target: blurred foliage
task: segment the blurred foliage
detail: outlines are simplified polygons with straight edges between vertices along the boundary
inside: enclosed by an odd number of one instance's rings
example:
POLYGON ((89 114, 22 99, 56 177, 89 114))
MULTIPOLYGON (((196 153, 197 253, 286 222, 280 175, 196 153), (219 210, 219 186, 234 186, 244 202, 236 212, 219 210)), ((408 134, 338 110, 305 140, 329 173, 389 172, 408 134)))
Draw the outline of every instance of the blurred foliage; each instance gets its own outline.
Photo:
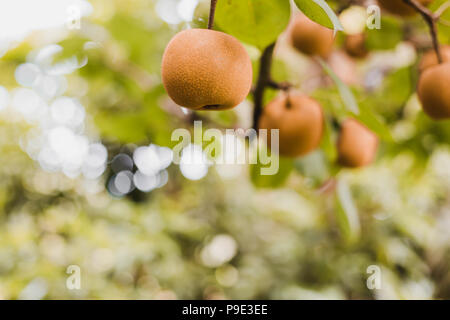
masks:
MULTIPOLYGON (((169 168, 169 181, 165 187, 146 194, 137 191, 120 199, 112 197, 105 188, 107 174, 99 180, 70 179, 61 174, 45 172, 20 149, 21 138, 30 127, 19 120, 11 121, 6 113, 0 116, 0 299, 28 298, 30 289, 37 298, 142 299, 217 299, 222 298, 245 299, 450 299, 450 121, 434 122, 424 115, 416 95, 417 67, 423 48, 417 48, 409 65, 401 48, 412 46, 406 37, 412 27, 414 36, 428 37, 426 25, 417 17, 407 21, 386 14, 380 30, 366 30, 369 59, 351 62, 351 69, 338 72, 334 63, 327 62, 327 69, 337 83, 324 73, 320 64, 297 53, 289 46, 284 33, 280 36, 273 71, 275 80, 289 80, 320 101, 326 113, 326 131, 320 150, 300 159, 280 159, 280 174, 261 177, 258 165, 233 167, 239 173, 229 177, 212 166, 207 176, 198 182, 183 177, 175 164, 169 168), (360 170, 348 170, 337 167, 335 144, 338 128, 334 120, 355 116, 377 133, 381 140, 376 164, 360 170), (82 270, 81 290, 67 290, 66 267, 77 264, 82 270), (366 287, 367 269, 372 264, 382 269, 382 289, 370 290, 366 287), (358 113, 342 97, 342 87, 356 101, 358 113), (358 81, 341 83, 342 73, 358 75, 358 81), (216 243, 216 261, 209 261, 206 253, 216 243), (217 235, 228 235, 225 242, 217 235)), ((87 57, 88 64, 68 77, 68 93, 78 97, 86 107, 91 126, 108 148, 110 161, 117 153, 151 143, 172 147, 171 134, 175 128, 192 129, 192 120, 201 119, 206 127, 219 128, 249 127, 252 109, 250 100, 231 111, 185 114, 168 98, 161 83, 160 64, 164 48, 173 35, 184 27, 204 25, 207 20, 208 1, 201 1, 192 23, 168 25, 156 13, 154 0, 91 0, 95 13, 82 21, 82 28, 37 41, 39 33, 32 35, 0 59, 0 84, 9 89, 15 88, 14 71, 31 50, 50 43, 59 43, 64 49, 58 59, 87 57)), ((288 1, 219 1, 216 26, 244 41, 257 70, 259 50, 276 39, 288 24, 289 10, 288 1), (249 3, 259 4, 254 12, 249 3)), ((450 43, 450 28, 439 24, 439 37, 443 43, 450 43)), ((277 91, 267 90, 265 101, 275 96, 277 91)), ((347 1, 327 1, 334 8, 347 1)), ((437 0, 431 7, 435 9, 445 1, 437 0)), ((450 20, 450 9, 442 17, 450 20)))

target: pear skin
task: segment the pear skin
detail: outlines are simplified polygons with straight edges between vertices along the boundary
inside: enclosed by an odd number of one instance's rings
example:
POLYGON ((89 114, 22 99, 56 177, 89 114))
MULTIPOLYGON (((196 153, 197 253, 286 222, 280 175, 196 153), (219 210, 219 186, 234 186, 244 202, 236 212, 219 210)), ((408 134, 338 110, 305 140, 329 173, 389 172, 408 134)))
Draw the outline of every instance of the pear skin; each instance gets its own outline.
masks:
POLYGON ((435 66, 430 67, 423 72, 419 78, 418 91, 418 95, 425 113, 435 120, 450 119, 450 92, 449 88, 450 80, 450 62, 446 62, 435 66))
POLYGON ((307 17, 305 15, 299 14, 294 19, 292 23, 290 36, 293 47, 302 53, 309 56, 319 56, 325 59, 329 56, 333 49, 334 37, 333 30, 327 28, 311 20, 307 17))
POLYGON ((366 166, 373 162, 374 158, 375 158, 378 146, 378 138, 372 131, 355 119, 349 118, 342 123, 337 145, 338 155, 339 156, 338 161, 343 167, 357 168, 366 166))
POLYGON ((248 95, 252 85, 252 64, 248 54, 243 46, 238 40, 231 36, 221 32, 205 29, 190 29, 178 33, 169 43, 164 53, 162 64, 162 80, 165 88, 171 99, 181 106, 196 110, 221 110, 230 109, 241 103, 248 95))

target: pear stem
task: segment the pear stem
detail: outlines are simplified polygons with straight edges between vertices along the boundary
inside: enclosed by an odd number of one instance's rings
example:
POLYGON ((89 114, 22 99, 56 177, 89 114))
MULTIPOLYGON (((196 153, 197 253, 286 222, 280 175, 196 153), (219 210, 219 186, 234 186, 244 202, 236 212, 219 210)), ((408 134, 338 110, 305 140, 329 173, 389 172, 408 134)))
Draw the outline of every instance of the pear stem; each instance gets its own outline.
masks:
POLYGON ((208 25, 208 29, 213 29, 214 23, 215 14, 217 2, 219 0, 211 0, 210 10, 209 17, 208 25))
POLYGON ((416 0, 403 0, 403 2, 412 7, 419 13, 420 13, 423 18, 428 25, 430 30, 431 38, 432 36, 433 47, 436 53, 439 64, 443 62, 438 39, 437 32, 436 21, 438 21, 440 16, 435 14, 416 0))
POLYGON ((289 92, 290 91, 285 91, 286 97, 286 109, 291 109, 292 105, 291 102, 291 98, 289 92))
POLYGON ((287 82, 277 82, 271 79, 268 80, 267 86, 273 89, 281 90, 284 91, 288 91, 293 86, 291 83, 287 82))

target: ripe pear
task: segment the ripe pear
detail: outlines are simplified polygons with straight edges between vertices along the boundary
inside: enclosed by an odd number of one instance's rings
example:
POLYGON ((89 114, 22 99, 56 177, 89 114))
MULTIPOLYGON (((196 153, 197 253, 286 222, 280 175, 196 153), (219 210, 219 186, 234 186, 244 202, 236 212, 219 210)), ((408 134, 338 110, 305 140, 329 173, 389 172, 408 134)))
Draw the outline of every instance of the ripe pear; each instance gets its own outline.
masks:
POLYGON ((305 15, 299 14, 294 19, 292 23, 290 36, 292 44, 295 48, 304 54, 311 56, 315 56, 317 55, 323 58, 327 58, 330 54, 333 48, 334 36, 333 30, 327 28, 311 20, 307 17, 305 15))
POLYGON ((337 144, 338 154, 339 155, 338 162, 342 165, 346 167, 356 168, 365 166, 371 163, 374 159, 377 151, 378 143, 378 138, 374 133, 365 126, 356 120, 351 118, 348 118, 343 122, 337 144))
POLYGON ((223 110, 233 108, 242 102, 249 93, 252 85, 252 64, 249 56, 242 44, 232 36, 217 31, 205 29, 190 29, 178 33, 169 43, 164 53, 162 63, 162 81, 168 94, 178 105, 195 110, 223 110))
POLYGON ((317 101, 305 95, 298 93, 289 93, 280 95, 270 102, 264 109, 259 122, 259 128, 268 130, 268 145, 271 146, 271 129, 279 129, 279 154, 288 157, 296 157, 304 155, 317 148, 320 142, 323 132, 324 121, 322 108, 317 101))
MULTIPOLYGON (((418 12, 412 7, 407 4, 402 0, 378 0, 380 7, 393 14, 395 14, 403 17, 407 17, 412 16, 418 12)), ((425 6, 429 5, 433 0, 418 0, 419 3, 425 6)))
MULTIPOLYGON (((436 52, 432 49, 425 53, 420 61, 419 66, 419 70, 421 73, 426 69, 432 66, 436 66, 438 63, 436 52)), ((445 62, 450 62, 450 46, 448 45, 442 45, 444 46, 440 46, 440 52, 444 63, 445 62)))
POLYGON ((350 56, 354 58, 364 58, 368 55, 368 51, 366 47, 365 42, 366 37, 364 33, 360 33, 358 34, 353 34, 347 35, 345 39, 344 46, 346 53, 350 56))
POLYGON ((422 103, 422 107, 425 113, 435 120, 446 119, 450 118, 450 92, 448 87, 450 82, 450 62, 448 62, 427 68, 421 75, 419 79, 418 90, 419 99, 422 103))

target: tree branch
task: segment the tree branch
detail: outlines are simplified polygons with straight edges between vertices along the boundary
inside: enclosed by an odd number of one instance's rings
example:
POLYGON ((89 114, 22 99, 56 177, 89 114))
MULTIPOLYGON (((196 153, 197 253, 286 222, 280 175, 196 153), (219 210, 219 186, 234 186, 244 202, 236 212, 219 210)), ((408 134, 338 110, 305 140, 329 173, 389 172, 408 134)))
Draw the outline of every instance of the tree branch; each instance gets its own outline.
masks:
POLYGON ((272 79, 271 74, 271 69, 273 58, 273 54, 275 46, 275 42, 266 48, 263 52, 260 59, 259 72, 258 78, 256 86, 252 91, 254 98, 253 130, 254 128, 257 132, 259 128, 259 120, 262 114, 263 108, 264 96, 264 92, 267 87, 274 88, 272 89, 287 91, 292 88, 292 84, 285 82, 277 82, 272 79))
POLYGON ((275 42, 266 48, 263 52, 260 59, 259 74, 255 90, 254 91, 254 106, 253 123, 253 127, 256 131, 260 128, 258 126, 259 118, 262 116, 264 91, 271 79, 270 72, 272 63, 273 53, 275 46, 275 42))
POLYGON ((439 18, 439 16, 434 14, 433 12, 421 4, 416 0, 403 0, 403 2, 412 7, 422 16, 429 27, 434 49, 436 53, 439 64, 443 62, 442 55, 441 55, 439 43, 437 35, 437 31, 436 22, 439 18))
POLYGON ((209 17, 208 25, 208 29, 212 29, 214 25, 214 20, 216 8, 217 2, 219 0, 211 0, 210 10, 209 17))
POLYGON ((450 21, 442 19, 439 19, 439 23, 440 23, 445 26, 450 27, 450 21))

